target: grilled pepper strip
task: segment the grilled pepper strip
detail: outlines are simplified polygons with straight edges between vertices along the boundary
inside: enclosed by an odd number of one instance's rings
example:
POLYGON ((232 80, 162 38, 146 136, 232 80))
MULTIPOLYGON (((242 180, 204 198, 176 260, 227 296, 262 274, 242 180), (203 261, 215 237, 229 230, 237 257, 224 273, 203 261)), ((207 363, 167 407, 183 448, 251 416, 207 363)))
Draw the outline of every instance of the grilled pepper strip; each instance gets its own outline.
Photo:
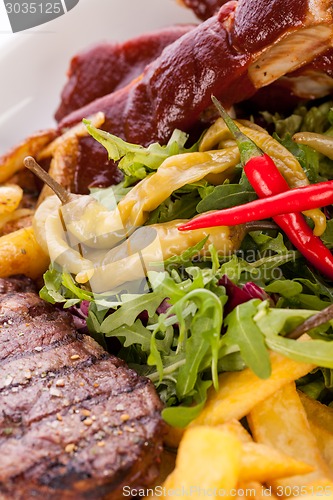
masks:
MULTIPOLYGON (((266 154, 262 154, 262 152, 253 142, 253 146, 248 142, 252 142, 249 138, 244 135, 233 122, 217 100, 213 97, 213 101, 231 131, 234 135, 240 151, 241 161, 244 166, 244 170, 252 186, 260 198, 266 198, 288 190, 289 186, 287 182, 280 173, 272 159, 266 154), (257 155, 258 149, 261 154, 257 155)), ((298 249, 307 260, 315 266, 318 270, 331 279, 333 279, 333 257, 331 253, 318 237, 314 236, 310 228, 303 217, 299 212, 275 216, 273 220, 278 224, 288 237, 293 245, 298 249)))
POLYGON ((312 148, 316 151, 323 154, 329 158, 329 159, 333 160, 333 137, 322 134, 320 134, 309 132, 302 132, 296 133, 293 137, 293 139, 296 143, 301 144, 308 146, 312 148))
POLYGON ((226 225, 235 225, 255 221, 293 212, 300 212, 315 208, 326 206, 333 203, 333 180, 286 191, 268 198, 256 200, 242 205, 222 210, 218 210, 198 216, 184 225, 179 227, 179 231, 226 225))

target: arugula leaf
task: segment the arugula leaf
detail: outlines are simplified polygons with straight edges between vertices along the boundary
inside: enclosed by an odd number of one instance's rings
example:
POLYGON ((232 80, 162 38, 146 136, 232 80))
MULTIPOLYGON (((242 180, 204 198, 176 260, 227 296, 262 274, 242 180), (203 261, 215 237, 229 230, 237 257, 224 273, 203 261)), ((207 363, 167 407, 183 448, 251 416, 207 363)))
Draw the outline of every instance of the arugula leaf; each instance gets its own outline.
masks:
POLYGON ((184 265, 188 264, 192 261, 194 257, 197 257, 200 252, 205 245, 209 237, 208 235, 200 241, 195 245, 189 248, 183 252, 179 256, 175 255, 164 261, 164 265, 166 270, 170 271, 174 267, 176 267, 180 265, 184 265))
POLYGON ((226 333, 223 338, 223 342, 230 346, 235 344, 239 346, 241 354, 247 366, 259 377, 265 379, 269 377, 271 373, 271 368, 269 355, 265 344, 265 340, 262 332, 258 327, 253 318, 258 311, 257 305, 261 302, 257 299, 253 299, 238 306, 226 317, 224 323, 227 328, 226 333))
POLYGON ((105 333, 106 337, 116 337, 123 341, 123 346, 128 347, 134 344, 140 345, 141 349, 146 352, 150 352, 151 332, 145 328, 140 320, 136 320, 132 326, 124 325, 120 326, 111 332, 105 333))
POLYGON ((185 145, 189 135, 179 130, 175 130, 168 142, 164 147, 157 143, 152 144, 146 148, 136 144, 129 143, 114 135, 93 126, 90 121, 83 119, 84 122, 90 135, 106 148, 110 160, 119 161, 118 166, 124 173, 133 180, 143 179, 147 174, 147 170, 156 170, 162 163, 168 157, 186 152, 197 151, 197 144, 186 150, 185 145))
POLYGON ((152 292, 138 296, 131 300, 122 304, 123 305, 105 319, 100 326, 100 331, 110 336, 112 332, 123 325, 132 326, 136 319, 142 311, 147 311, 149 318, 153 315, 158 307, 166 297, 165 293, 163 289, 158 288, 152 292))
POLYGON ((276 133, 272 136, 279 141, 283 146, 295 156, 303 168, 310 182, 318 182, 319 166, 319 154, 311 148, 305 145, 298 144, 292 140, 292 138, 288 133, 282 140, 276 133))
POLYGON ((275 130, 278 135, 283 138, 287 135, 292 135, 299 131, 303 121, 303 115, 294 113, 293 114, 285 118, 278 113, 276 113, 273 115, 270 113, 265 111, 260 113, 264 118, 268 124, 274 124, 275 130))
POLYGON ((305 320, 317 312, 316 310, 296 309, 270 308, 268 302, 264 302, 259 305, 257 314, 253 318, 259 328, 266 337, 266 344, 268 336, 275 336, 280 334, 285 335, 305 320))
POLYGON ((65 302, 65 298, 63 296, 60 292, 61 287, 62 283, 62 274, 55 269, 51 268, 43 274, 44 283, 44 287, 40 290, 39 294, 42 299, 53 304, 65 302))
POLYGON ((201 380, 197 382, 196 391, 198 394, 197 401, 196 399, 197 404, 193 406, 180 406, 165 408, 162 412, 162 416, 165 421, 170 425, 176 427, 183 428, 187 426, 191 421, 199 415, 203 408, 205 404, 207 397, 207 392, 211 385, 211 381, 205 381, 201 380))
POLYGON ((298 342, 294 340, 275 335, 266 338, 266 343, 272 350, 297 361, 316 364, 314 365, 327 368, 333 368, 333 342, 315 339, 303 342, 298 342))
POLYGON ((302 292, 303 288, 301 284, 295 281, 283 279, 281 280, 274 281, 265 287, 265 291, 269 293, 275 293, 287 298, 297 296, 302 292))
POLYGON ((255 200, 257 196, 253 189, 249 189, 239 184, 230 184, 226 183, 215 187, 214 190, 198 203, 197 208, 197 212, 200 213, 211 210, 215 210, 227 208, 246 203, 255 200))
POLYGON ((148 365, 152 366, 156 366, 158 374, 159 374, 159 383, 161 383, 163 379, 164 371, 163 363, 161 354, 158 348, 156 340, 156 335, 159 329, 155 329, 151 336, 150 345, 150 351, 147 362, 148 362, 148 365))
POLYGON ((146 220, 146 225, 167 222, 171 221, 175 219, 187 219, 192 217, 197 214, 196 207, 200 198, 197 191, 193 191, 177 198, 173 195, 165 200, 161 205, 151 212, 147 221, 146 220))
MULTIPOLYGON (((324 380, 317 378, 316 380, 312 380, 312 381, 306 384, 300 386, 298 385, 299 389, 310 397, 314 399, 320 400, 321 394, 324 392, 325 388, 325 384, 324 380)), ((330 371, 332 370, 327 370, 330 371)))

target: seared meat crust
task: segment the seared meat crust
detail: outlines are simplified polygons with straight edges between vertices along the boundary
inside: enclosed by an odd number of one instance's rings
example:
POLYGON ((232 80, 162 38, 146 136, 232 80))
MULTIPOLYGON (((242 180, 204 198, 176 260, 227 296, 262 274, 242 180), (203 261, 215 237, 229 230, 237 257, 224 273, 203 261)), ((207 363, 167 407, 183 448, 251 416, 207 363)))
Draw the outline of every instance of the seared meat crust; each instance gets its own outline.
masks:
POLYGON ((107 353, 91 338, 77 333, 73 326, 71 315, 42 301, 33 290, 30 280, 0 280, 0 351, 0 499, 27 500, 41 498, 50 500, 63 499, 122 499, 122 486, 144 487, 155 477, 161 446, 163 426, 160 415, 161 403, 151 383, 128 368, 122 361, 107 353))

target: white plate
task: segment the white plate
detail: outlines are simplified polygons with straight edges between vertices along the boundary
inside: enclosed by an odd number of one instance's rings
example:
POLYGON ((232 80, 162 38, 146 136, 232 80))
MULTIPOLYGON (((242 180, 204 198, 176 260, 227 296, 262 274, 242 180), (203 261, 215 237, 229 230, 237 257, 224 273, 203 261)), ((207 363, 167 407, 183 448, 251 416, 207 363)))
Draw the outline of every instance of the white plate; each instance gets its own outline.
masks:
POLYGON ((66 71, 71 57, 78 51, 100 41, 122 41, 146 32, 178 23, 194 22, 196 20, 190 11, 179 6, 176 0, 79 0, 79 4, 66 14, 41 26, 15 34, 11 33, 2 1, 0 11, 0 155, 36 130, 54 126, 53 114, 59 102, 60 93, 66 78, 66 71))

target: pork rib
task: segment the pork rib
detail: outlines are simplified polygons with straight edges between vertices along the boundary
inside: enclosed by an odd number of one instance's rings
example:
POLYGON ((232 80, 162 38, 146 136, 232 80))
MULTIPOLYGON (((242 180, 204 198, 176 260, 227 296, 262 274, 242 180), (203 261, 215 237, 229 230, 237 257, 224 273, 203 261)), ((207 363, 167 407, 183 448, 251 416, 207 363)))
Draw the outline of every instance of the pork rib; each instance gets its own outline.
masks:
POLYGON ((69 313, 55 308, 41 300, 32 289, 31 281, 13 280, 0 280, 0 290, 5 292, 0 298, 1 347, 0 372, 0 498, 9 500, 48 499, 121 499, 123 486, 143 487, 153 479, 157 472, 157 465, 160 452, 163 426, 160 415, 161 403, 151 383, 131 370, 120 360, 108 354, 90 337, 80 335, 75 330, 69 313))
MULTIPOLYGON (((76 123, 86 117, 100 111, 105 112, 106 120, 102 128, 130 142, 146 145, 154 141, 166 142, 175 128, 190 132, 210 106, 212 93, 227 105, 241 101, 253 95, 258 89, 299 68, 324 52, 331 43, 333 31, 333 0, 241 0, 229 2, 222 7, 217 15, 212 17, 164 49, 161 55, 147 67, 140 77, 126 87, 99 99, 67 116, 59 125, 60 130, 76 123)), ((92 182, 97 177, 89 167, 89 163, 101 163, 107 172, 107 157, 89 138, 84 138, 84 170, 79 163, 77 178, 88 171, 92 182), (90 147, 93 151, 90 161, 90 147)), ((72 186, 76 190, 81 190, 82 186, 72 186)))
POLYGON ((120 44, 114 43, 101 43, 81 52, 72 58, 68 71, 68 79, 62 91, 61 102, 55 114, 55 119, 59 121, 71 112, 98 98, 122 88, 141 73, 148 64, 159 56, 164 48, 192 29, 195 25, 177 25, 137 37, 120 44))

